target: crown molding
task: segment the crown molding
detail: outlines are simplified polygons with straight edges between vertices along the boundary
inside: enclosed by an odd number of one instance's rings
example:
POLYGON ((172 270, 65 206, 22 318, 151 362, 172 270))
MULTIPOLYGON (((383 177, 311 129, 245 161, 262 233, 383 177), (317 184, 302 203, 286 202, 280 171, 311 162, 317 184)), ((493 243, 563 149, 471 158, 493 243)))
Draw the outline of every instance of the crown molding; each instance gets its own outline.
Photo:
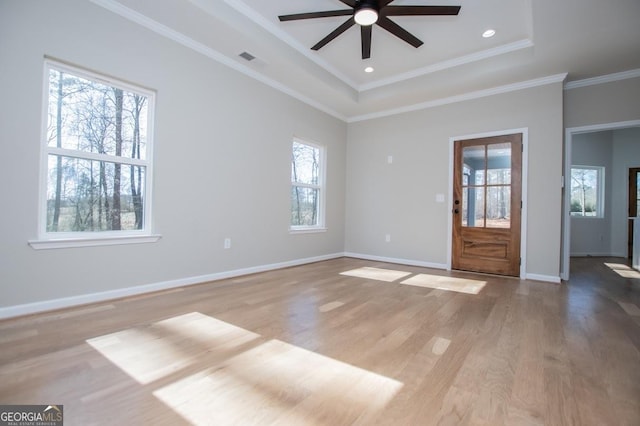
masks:
POLYGON ((421 76, 451 68, 482 60, 496 56, 527 48, 533 47, 534 43, 527 38, 522 40, 466 55, 449 60, 440 62, 421 68, 383 79, 378 80, 359 86, 358 90, 361 92, 393 84, 421 76))
MULTIPOLYGON (((309 97, 234 60, 214 49, 160 23, 114 0, 89 0, 93 3, 105 9, 199 53, 211 59, 262 83, 274 89, 344 122, 349 123, 363 121, 465 101, 564 81, 568 73, 563 73, 458 95, 368 114, 353 116, 346 116, 309 97)), ((358 91, 369 90, 434 72, 526 48, 533 47, 531 40, 525 39, 516 42, 446 61, 393 77, 356 87, 358 91)), ((565 90, 624 79, 640 77, 640 69, 638 69, 609 75, 566 83, 565 90)), ((231 5, 242 3, 247 8, 241 0, 224 0, 231 5)), ((336 75, 348 85, 353 84, 336 75)))
POLYGON ((359 84, 335 68, 293 37, 255 11, 242 0, 223 0, 229 5, 254 22, 330 73, 355 90, 360 93, 366 91, 390 85, 424 75, 489 58, 522 49, 533 47, 534 43, 529 39, 525 39, 444 61, 386 78, 363 84, 359 84))
POLYGON ((460 102, 501 94, 531 88, 556 83, 562 83, 565 79, 568 73, 562 73, 544 77, 525 81, 467 93, 450 97, 438 99, 421 103, 374 113, 351 117, 346 121, 349 123, 363 121, 415 111, 460 102))
POLYGON ((564 90, 569 90, 577 88, 584 87, 612 82, 628 79, 640 77, 640 69, 635 69, 627 71, 605 75, 596 77, 573 81, 567 82, 564 86, 564 90))
POLYGON ((273 79, 269 78, 254 70, 231 59, 218 51, 195 40, 156 21, 132 9, 121 4, 115 0, 89 0, 93 3, 99 6, 165 37, 235 70, 249 77, 261 82, 306 104, 343 121, 347 121, 347 117, 273 79))

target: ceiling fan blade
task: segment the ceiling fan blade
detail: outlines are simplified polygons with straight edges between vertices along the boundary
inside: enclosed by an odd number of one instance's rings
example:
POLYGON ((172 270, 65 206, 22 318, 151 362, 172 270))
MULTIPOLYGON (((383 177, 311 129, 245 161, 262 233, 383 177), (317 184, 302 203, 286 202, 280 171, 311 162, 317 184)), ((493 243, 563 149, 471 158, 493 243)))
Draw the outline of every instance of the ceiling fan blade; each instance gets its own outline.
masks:
POLYGON ((345 4, 353 8, 355 8, 356 2, 356 0, 338 0, 345 4))
POLYGON ((382 0, 377 4, 379 4, 379 8, 383 8, 384 7, 393 1, 395 0, 382 0))
POLYGON ((370 25, 366 26, 361 26, 361 33, 362 55, 362 60, 370 58, 371 54, 371 48, 372 26, 370 25))
POLYGON ((417 48, 423 44, 423 42, 404 29, 394 22, 385 16, 377 21, 377 25, 378 25, 394 35, 398 37, 413 46, 417 48))
POLYGON ((282 15, 278 17, 281 22, 287 21, 308 19, 321 18, 327 17, 346 16, 353 15, 353 10, 335 10, 331 11, 326 11, 303 13, 286 15, 282 15))
POLYGON ((313 50, 318 50, 343 33, 348 29, 355 24, 354 18, 352 17, 346 21, 341 25, 324 38, 311 48, 313 50))
POLYGON ((461 7, 459 6, 387 6, 379 12, 385 16, 401 16, 424 15, 458 15, 461 7))

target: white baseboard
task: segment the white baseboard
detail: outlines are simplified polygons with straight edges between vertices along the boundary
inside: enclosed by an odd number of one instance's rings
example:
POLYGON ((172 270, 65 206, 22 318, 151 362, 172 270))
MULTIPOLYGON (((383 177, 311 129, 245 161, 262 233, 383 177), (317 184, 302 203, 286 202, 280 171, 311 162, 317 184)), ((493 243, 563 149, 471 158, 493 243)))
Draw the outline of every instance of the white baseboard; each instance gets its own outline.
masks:
MULTIPOLYGON (((344 256, 368 260, 399 264, 437 269, 447 269, 447 265, 443 264, 420 261, 385 257, 358 253, 346 252, 345 251, 344 256)), ((538 274, 531 274, 529 273, 525 275, 525 279, 555 283, 561 283, 561 280, 559 276, 553 276, 538 274)))
MULTIPOLYGON (((578 252, 576 253, 570 253, 570 257, 621 257, 619 254, 606 253, 602 252, 578 252)), ((627 257, 625 256, 627 255, 623 256, 622 257, 627 257)))
POLYGON ((416 266, 437 269, 447 269, 447 265, 443 264, 428 262, 398 258, 394 258, 379 256, 364 254, 360 253, 346 252, 342 254, 346 257, 349 257, 367 260, 377 261, 389 263, 399 264, 411 266, 416 266))
POLYGON ((264 265, 210 274, 179 279, 101 292, 68 297, 0 308, 0 319, 4 319, 87 304, 103 302, 115 299, 192 285, 273 270, 322 261, 342 257, 344 253, 331 254, 264 265))
POLYGON ((597 253, 570 253, 570 257, 600 257, 621 258, 627 258, 627 253, 599 253, 595 252, 597 253))
MULTIPOLYGON (((102 292, 81 295, 0 308, 0 319, 4 319, 49 311, 94 303, 98 303, 121 298, 209 282, 290 267, 343 257, 348 257, 404 265, 447 270, 446 264, 380 256, 349 252, 342 252, 264 265, 198 276, 184 278, 102 292)), ((526 279, 556 283, 560 283, 560 277, 535 274, 527 274, 526 279)))
POLYGON ((525 275, 525 279, 530 280, 540 281, 554 283, 558 284, 562 282, 560 276, 545 275, 539 274, 532 274, 528 273, 525 275))

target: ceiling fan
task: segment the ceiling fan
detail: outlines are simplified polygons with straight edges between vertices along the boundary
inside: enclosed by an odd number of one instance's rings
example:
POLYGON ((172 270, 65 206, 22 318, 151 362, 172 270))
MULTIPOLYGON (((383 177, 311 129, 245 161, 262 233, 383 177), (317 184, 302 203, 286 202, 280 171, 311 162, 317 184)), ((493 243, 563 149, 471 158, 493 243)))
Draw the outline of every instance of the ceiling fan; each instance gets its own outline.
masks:
POLYGON ((349 19, 317 43, 311 49, 316 51, 323 47, 355 24, 360 25, 361 31, 362 59, 368 59, 371 55, 371 45, 372 25, 376 24, 396 36, 415 47, 421 46, 423 42, 394 22, 388 17, 393 16, 457 15, 461 6, 398 6, 388 5, 395 0, 339 0, 353 9, 322 11, 278 16, 281 22, 317 18, 343 16, 351 16, 349 19))

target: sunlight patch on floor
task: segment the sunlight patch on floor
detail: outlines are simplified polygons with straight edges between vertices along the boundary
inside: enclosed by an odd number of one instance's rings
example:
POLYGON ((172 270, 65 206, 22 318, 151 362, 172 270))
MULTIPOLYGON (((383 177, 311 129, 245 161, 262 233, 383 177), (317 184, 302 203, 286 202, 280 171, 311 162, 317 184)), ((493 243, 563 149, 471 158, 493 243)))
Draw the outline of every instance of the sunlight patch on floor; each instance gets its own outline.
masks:
POLYGON ((638 271, 625 264, 615 263, 603 263, 608 267, 614 272, 624 278, 640 279, 640 271, 638 271))
POLYGON ((628 315, 633 316, 640 316, 640 308, 634 304, 631 303, 619 302, 618 303, 628 315))
POLYGON ((195 424, 237 424, 241 423, 260 424, 318 424, 329 418, 344 420, 347 425, 361 417, 363 413, 372 415, 382 409, 404 385, 397 381, 278 340, 270 340, 210 368, 170 384, 155 391, 154 395, 187 420, 195 424))
POLYGON ((450 340, 445 338, 439 337, 436 336, 432 348, 432 353, 436 355, 442 355, 448 348, 451 342, 450 340))
POLYGON ((340 275, 356 277, 368 279, 377 280, 388 282, 393 282, 400 279, 412 274, 410 272, 386 269, 371 267, 363 267, 355 269, 349 271, 341 272, 340 275))
POLYGON ((319 307, 318 310, 321 312, 328 312, 339 307, 344 305, 344 302, 338 301, 333 301, 335 302, 330 302, 319 307))
MULTIPOLYGON (((318 424, 329 418, 342 420, 349 424, 362 419, 371 419, 388 404, 403 387, 401 382, 279 340, 265 340, 261 335, 198 312, 183 315, 90 339, 85 341, 103 356, 107 363, 115 365, 142 385, 154 384, 153 395, 191 424, 262 424, 276 422, 283 424, 318 424)), ((117 384, 86 397, 93 401, 106 393, 117 391, 117 384)), ((105 368, 107 364, 96 363, 96 368, 105 368)))
POLYGON ((180 370, 192 364, 197 356, 209 350, 227 351, 243 344, 259 338, 260 336, 244 329, 197 312, 193 312, 157 322, 147 326, 141 326, 87 340, 87 343, 141 384, 147 384, 180 370))
POLYGON ((453 291, 463 293, 476 295, 483 289, 486 284, 486 281, 475 280, 427 274, 418 274, 401 282, 401 284, 416 286, 449 291, 453 291))

